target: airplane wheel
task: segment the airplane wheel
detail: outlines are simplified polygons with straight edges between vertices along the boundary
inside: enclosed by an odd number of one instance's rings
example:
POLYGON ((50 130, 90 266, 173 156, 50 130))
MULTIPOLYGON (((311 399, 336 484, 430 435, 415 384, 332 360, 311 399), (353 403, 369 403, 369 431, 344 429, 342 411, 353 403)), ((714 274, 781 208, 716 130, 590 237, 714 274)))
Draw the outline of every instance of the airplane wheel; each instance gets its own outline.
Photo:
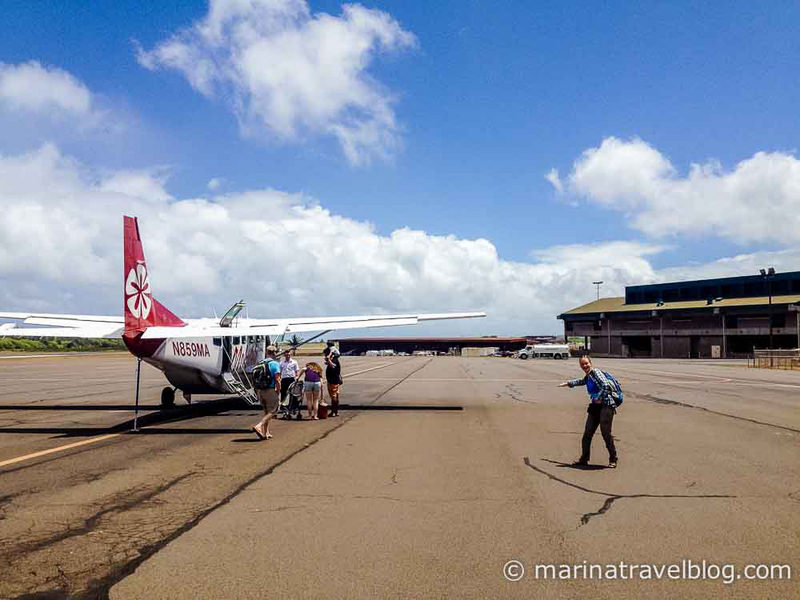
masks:
POLYGON ((161 392, 161 403, 162 407, 170 407, 174 406, 175 398, 175 390, 170 387, 164 387, 161 392))

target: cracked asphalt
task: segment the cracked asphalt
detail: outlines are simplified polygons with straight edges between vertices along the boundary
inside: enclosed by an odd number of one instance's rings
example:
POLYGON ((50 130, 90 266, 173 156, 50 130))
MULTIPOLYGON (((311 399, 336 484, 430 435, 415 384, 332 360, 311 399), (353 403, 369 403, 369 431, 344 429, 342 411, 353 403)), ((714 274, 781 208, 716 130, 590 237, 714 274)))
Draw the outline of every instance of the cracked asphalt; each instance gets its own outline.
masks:
POLYGON ((321 422, 276 422, 272 441, 258 442, 248 431, 258 412, 224 397, 160 412, 155 399, 164 382, 157 370, 145 368, 142 400, 145 427, 140 434, 128 434, 135 360, 123 354, 0 361, 0 462, 86 440, 91 443, 0 467, 0 598, 13 598, 510 597, 709 597, 800 597, 800 373, 755 371, 733 362, 597 360, 621 381, 627 397, 613 424, 621 461, 615 470, 604 468, 607 457, 598 432, 589 468, 570 468, 579 451, 586 401, 585 392, 554 387, 563 379, 580 376, 576 361, 381 357, 346 358, 342 417, 321 422), (535 564, 677 563, 684 559, 743 566, 754 563, 792 565, 793 581, 588 581, 538 580, 531 575, 535 564), (526 566, 527 576, 515 583, 503 579, 502 566, 514 558, 526 566))

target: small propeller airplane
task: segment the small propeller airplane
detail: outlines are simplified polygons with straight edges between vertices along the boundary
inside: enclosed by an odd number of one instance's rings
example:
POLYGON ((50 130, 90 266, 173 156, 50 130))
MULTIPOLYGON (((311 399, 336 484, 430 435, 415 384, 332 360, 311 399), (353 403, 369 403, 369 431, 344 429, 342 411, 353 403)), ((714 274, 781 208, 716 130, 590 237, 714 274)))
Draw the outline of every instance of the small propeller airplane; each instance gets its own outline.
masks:
POLYGON ((220 318, 180 319, 153 297, 137 220, 133 217, 123 216, 124 261, 124 316, 104 316, 0 312, 0 319, 17 320, 36 327, 19 327, 12 323, 0 324, 0 337, 121 338, 130 352, 137 358, 136 400, 138 405, 141 360, 161 370, 170 384, 161 391, 162 406, 173 406, 176 390, 180 390, 188 403, 193 394, 236 394, 252 405, 258 402, 252 384, 252 368, 264 358, 265 349, 275 337, 304 332, 321 332, 315 338, 332 330, 411 325, 426 321, 486 317, 483 312, 267 319, 254 319, 239 317, 245 302, 237 302, 220 318))

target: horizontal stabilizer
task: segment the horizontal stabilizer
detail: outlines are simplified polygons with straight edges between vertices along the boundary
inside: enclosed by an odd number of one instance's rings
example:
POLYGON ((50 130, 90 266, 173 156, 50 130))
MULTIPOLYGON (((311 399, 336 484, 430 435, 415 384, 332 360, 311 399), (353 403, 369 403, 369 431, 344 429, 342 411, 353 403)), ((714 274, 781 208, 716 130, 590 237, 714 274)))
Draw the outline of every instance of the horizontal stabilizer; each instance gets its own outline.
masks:
POLYGON ((85 339, 118 338, 122 335, 123 328, 121 324, 108 324, 104 326, 78 327, 61 327, 27 328, 16 327, 8 328, 0 327, 0 337, 36 338, 41 337, 76 338, 85 339))
POLYGON ((25 312, 0 312, 0 319, 4 319, 25 320, 26 323, 33 323, 32 319, 46 319, 62 321, 69 321, 77 326, 83 323, 124 323, 124 318, 120 316, 79 315, 56 314, 25 312))

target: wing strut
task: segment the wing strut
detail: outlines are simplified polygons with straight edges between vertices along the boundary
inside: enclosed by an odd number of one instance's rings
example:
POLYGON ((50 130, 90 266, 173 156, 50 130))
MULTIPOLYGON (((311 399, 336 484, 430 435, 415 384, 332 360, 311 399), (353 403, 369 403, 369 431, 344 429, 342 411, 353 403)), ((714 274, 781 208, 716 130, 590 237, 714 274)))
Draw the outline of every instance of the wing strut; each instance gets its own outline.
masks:
POLYGON ((324 331, 308 339, 303 341, 298 344, 291 347, 290 349, 293 350, 314 340, 334 330, 330 329, 325 331, 324 331))

